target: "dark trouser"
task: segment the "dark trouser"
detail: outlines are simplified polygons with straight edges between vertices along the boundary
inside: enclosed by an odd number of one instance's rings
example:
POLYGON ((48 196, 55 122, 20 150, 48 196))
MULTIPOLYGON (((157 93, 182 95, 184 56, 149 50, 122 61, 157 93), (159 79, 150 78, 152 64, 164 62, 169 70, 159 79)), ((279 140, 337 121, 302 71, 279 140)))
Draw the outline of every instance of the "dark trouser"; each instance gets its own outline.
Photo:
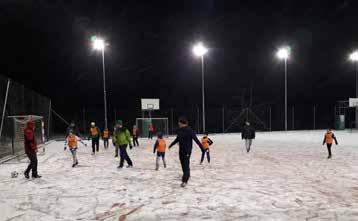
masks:
POLYGON ((105 138, 103 139, 104 143, 104 148, 107 149, 108 149, 109 143, 109 139, 107 138, 105 138))
POLYGON ((139 146, 138 137, 137 135, 133 135, 133 142, 134 146, 139 146))
POLYGON ((207 159, 210 164, 210 154, 209 149, 206 150, 202 151, 201 162, 202 164, 203 162, 205 157, 205 153, 206 153, 207 159))
POLYGON ((92 138, 92 151, 94 154, 96 150, 98 153, 99 149, 99 138, 92 138))
POLYGON ((248 154, 250 151, 250 150, 252 143, 252 139, 245 139, 245 146, 248 154))
POLYGON ((32 169, 32 176, 36 176, 38 175, 37 168, 38 162, 37 158, 37 154, 35 153, 26 153, 30 161, 30 163, 27 168, 25 172, 25 174, 29 174, 32 169))
POLYGON ((152 139, 153 135, 153 131, 149 131, 148 138, 148 139, 152 139))
POLYGON ((181 164, 183 172, 182 182, 187 183, 190 177, 190 154, 179 154, 181 164))
POLYGON ((160 169, 159 168, 159 163, 161 157, 163 162, 164 168, 166 168, 165 153, 166 152, 157 152, 156 166, 156 170, 160 169))
POLYGON ((70 149, 73 159, 73 164, 74 164, 78 163, 77 156, 77 146, 76 148, 70 149))
POLYGON ((129 166, 133 166, 133 164, 126 150, 127 146, 127 144, 123 145, 119 145, 120 155, 120 162, 119 167, 123 167, 124 161, 128 161, 127 162, 129 166))
POLYGON ((327 144, 328 154, 329 157, 333 156, 332 155, 331 150, 332 144, 327 144))

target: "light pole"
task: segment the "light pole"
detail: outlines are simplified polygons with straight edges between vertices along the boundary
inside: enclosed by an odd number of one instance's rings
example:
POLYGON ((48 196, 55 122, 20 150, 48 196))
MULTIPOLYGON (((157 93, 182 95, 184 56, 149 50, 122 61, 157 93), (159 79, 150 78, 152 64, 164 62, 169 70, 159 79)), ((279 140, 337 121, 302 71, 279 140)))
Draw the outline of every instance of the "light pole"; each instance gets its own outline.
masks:
POLYGON ((285 131, 287 131, 287 61, 290 56, 290 48, 288 47, 282 47, 284 48, 280 48, 277 52, 277 57, 282 60, 284 60, 285 74, 285 131))
MULTIPOLYGON (((358 51, 354 51, 354 52, 350 54, 349 58, 353 63, 354 61, 355 67, 355 75, 356 91, 356 98, 358 98, 358 51)), ((355 127, 358 128, 358 109, 356 106, 355 117, 355 127)))
POLYGON ((92 40, 92 45, 94 50, 97 50, 102 52, 102 62, 103 80, 104 99, 104 118, 105 128, 108 128, 107 111, 107 105, 106 86, 106 80, 105 69, 105 65, 104 52, 106 44, 104 40, 95 36, 93 36, 91 40, 92 40))
POLYGON ((208 51, 208 49, 204 46, 202 42, 198 42, 193 48, 193 52, 195 56, 200 57, 201 57, 202 69, 202 106, 203 116, 202 114, 203 122, 203 133, 207 132, 206 131, 205 124, 205 90, 204 73, 204 56, 208 51))

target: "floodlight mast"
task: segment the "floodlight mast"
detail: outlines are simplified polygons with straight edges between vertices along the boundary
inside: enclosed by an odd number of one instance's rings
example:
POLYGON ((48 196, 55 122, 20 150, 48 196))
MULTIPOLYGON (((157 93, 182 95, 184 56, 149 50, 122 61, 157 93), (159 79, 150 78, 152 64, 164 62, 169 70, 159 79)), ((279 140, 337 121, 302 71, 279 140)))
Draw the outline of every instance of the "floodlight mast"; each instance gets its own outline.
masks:
MULTIPOLYGON (((349 55, 349 60, 350 60, 354 63, 355 67, 355 83, 356 91, 355 95, 357 99, 358 97, 358 52, 357 50, 353 52, 349 55)), ((355 114, 355 127, 358 128, 358 107, 356 107, 355 114)))
POLYGON ((103 80, 104 98, 104 119, 105 129, 108 129, 108 124, 107 111, 107 107, 106 82, 105 62, 104 56, 104 52, 106 45, 105 40, 98 38, 95 36, 94 36, 91 38, 92 42, 92 46, 94 50, 96 50, 101 51, 102 55, 102 64, 103 80))
POLYGON ((284 127, 286 132, 287 130, 287 60, 289 59, 290 55, 290 48, 288 47, 281 47, 277 52, 277 56, 280 60, 284 60, 285 78, 285 125, 284 127))
POLYGON ((203 122, 202 123, 203 129, 203 133, 207 132, 206 131, 205 116, 205 91, 204 68, 204 56, 208 51, 208 49, 204 46, 202 42, 198 42, 193 48, 193 54, 196 56, 201 58, 202 72, 202 109, 203 113, 202 117, 203 122))

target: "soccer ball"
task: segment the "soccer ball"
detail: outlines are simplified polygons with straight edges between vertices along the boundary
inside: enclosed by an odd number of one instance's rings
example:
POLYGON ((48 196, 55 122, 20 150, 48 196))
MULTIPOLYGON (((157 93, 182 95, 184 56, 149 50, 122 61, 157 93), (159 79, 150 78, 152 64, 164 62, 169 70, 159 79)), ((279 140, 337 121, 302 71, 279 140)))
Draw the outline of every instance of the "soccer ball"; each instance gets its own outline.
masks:
POLYGON ((14 172, 11 172, 11 178, 17 178, 18 177, 18 173, 16 171, 12 171, 14 172))

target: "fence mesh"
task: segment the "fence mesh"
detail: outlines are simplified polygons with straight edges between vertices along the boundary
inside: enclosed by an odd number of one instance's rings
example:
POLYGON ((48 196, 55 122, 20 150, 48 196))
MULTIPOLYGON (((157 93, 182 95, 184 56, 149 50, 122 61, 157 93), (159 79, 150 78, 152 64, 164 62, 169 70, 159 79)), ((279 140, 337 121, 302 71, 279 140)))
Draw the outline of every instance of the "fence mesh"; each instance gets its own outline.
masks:
POLYGON ((50 139, 52 135, 50 108, 51 103, 50 99, 34 91, 23 86, 23 85, 11 80, 10 81, 8 93, 8 98, 6 104, 5 109, 4 108, 6 93, 7 86, 9 79, 3 76, 0 76, 0 101, 1 115, 4 109, 5 111, 5 115, 3 121, 3 125, 0 138, 0 158, 2 158, 13 154, 18 155, 23 149, 23 143, 13 142, 14 136, 14 123, 12 118, 9 118, 9 116, 14 116, 33 115, 42 116, 44 123, 44 128, 46 139, 50 139))

